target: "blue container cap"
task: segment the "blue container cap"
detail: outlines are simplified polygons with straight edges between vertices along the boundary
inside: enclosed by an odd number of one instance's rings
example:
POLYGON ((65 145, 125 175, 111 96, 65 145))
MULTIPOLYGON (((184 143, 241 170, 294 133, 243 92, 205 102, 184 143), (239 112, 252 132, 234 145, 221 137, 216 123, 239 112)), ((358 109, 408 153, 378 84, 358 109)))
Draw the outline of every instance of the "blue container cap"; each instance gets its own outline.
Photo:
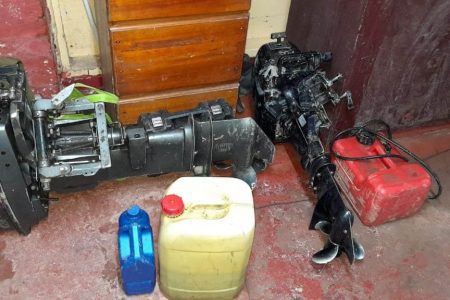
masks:
POLYGON ((129 215, 133 216, 137 216, 141 210, 139 206, 138 205, 134 205, 128 209, 127 212, 129 215))

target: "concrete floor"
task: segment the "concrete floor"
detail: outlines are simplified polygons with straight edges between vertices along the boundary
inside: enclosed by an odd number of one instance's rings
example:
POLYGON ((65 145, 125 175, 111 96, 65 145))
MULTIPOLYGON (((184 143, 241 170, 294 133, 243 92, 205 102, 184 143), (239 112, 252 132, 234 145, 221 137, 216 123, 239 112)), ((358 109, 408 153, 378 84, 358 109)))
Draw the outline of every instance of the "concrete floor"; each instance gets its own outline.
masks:
MULTIPOLYGON (((276 159, 273 165, 258 176, 259 183, 254 192, 256 212, 256 233, 245 288, 238 299, 450 299, 450 193, 447 188, 450 183, 450 132, 447 127, 431 134, 415 131, 400 135, 401 140, 414 147, 423 157, 432 156, 427 160, 440 177, 445 190, 440 199, 427 203, 419 213, 412 217, 373 228, 365 227, 357 219, 354 226, 354 235, 365 247, 367 254, 364 261, 350 266, 344 256, 328 265, 320 266, 310 263, 311 255, 322 247, 323 240, 319 232, 307 230, 315 199, 307 184, 307 178, 298 165, 292 148, 287 145, 278 145, 276 159)), ((149 212, 157 244, 158 238, 159 202, 166 187, 178 177, 187 174, 173 174, 152 178, 145 177, 102 183, 95 189, 78 193, 59 195, 60 201, 51 205, 49 217, 34 228, 31 234, 25 237, 13 232, 0 232, 0 299, 122 299, 126 298, 120 287, 118 269, 116 232, 118 215, 131 204, 138 204, 149 212)), ((165 299, 157 287, 152 296, 133 297, 135 299, 165 299)))

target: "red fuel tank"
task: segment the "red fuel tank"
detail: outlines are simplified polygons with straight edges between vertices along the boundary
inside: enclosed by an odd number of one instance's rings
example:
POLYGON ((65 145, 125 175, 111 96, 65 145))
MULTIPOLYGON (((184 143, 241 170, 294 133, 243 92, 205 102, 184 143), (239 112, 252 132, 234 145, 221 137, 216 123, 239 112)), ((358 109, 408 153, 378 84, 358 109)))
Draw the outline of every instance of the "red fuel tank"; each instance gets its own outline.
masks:
MULTIPOLYGON (((373 226, 409 216, 418 211, 426 200, 431 187, 431 177, 419 164, 407 162, 397 158, 383 158, 364 161, 342 160, 333 156, 332 160, 337 168, 335 176, 336 180, 362 222, 366 225, 373 226)), ((364 145, 358 142, 354 136, 336 141, 333 147, 334 152, 342 156, 351 157, 359 157, 386 154, 385 146, 377 140, 371 145, 364 145)), ((390 153, 400 154, 398 150, 393 148, 390 153)))

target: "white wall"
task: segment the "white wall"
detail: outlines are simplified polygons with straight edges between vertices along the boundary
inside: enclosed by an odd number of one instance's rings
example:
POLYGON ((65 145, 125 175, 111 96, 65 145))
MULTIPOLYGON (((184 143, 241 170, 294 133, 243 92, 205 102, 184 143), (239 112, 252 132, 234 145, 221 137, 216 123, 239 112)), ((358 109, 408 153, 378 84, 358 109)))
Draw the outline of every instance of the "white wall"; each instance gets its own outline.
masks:
MULTIPOLYGON (((100 73, 98 56, 99 54, 98 46, 87 17, 82 0, 47 0, 47 4, 50 12, 52 33, 57 52, 57 58, 60 71, 66 73, 70 76, 89 75, 95 75, 100 73)), ((270 34, 273 32, 285 31, 290 4, 291 0, 253 0, 250 12, 250 19, 247 42, 246 52, 252 56, 255 55, 260 46, 270 40, 270 34)), ((94 0, 90 0, 92 9, 94 0)))
POLYGON ((246 51, 250 56, 255 56, 257 51, 261 45, 269 41, 270 41, 270 34, 274 32, 282 32, 286 30, 288 16, 291 0, 252 0, 252 4, 250 12, 250 18, 248 34, 247 38, 246 51))

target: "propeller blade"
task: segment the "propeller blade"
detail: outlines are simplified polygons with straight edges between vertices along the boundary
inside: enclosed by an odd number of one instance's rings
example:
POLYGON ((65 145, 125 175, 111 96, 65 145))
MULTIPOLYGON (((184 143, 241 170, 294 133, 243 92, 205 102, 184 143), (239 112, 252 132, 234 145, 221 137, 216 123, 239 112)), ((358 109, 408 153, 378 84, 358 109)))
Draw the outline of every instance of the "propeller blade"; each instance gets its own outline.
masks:
MULTIPOLYGON (((340 252, 345 252, 350 262, 359 261, 363 260, 365 256, 365 252, 363 246, 359 243, 353 238, 351 236, 351 232, 346 232, 350 234, 348 239, 345 240, 349 241, 343 245, 339 245, 334 243, 329 240, 325 246, 324 249, 316 253, 313 257, 313 262, 320 264, 324 264, 329 262, 336 257, 340 255, 340 252), (335 254, 333 253, 339 251, 335 254)), ((332 231, 332 224, 327 221, 322 220, 315 223, 314 229, 318 230, 324 234, 329 236, 332 231)))
POLYGON ((330 262, 339 255, 339 246, 334 244, 329 241, 328 241, 324 248, 313 255, 312 260, 314 263, 319 264, 326 264, 330 262))
POLYGON ((327 221, 323 221, 323 220, 316 223, 317 224, 313 227, 317 230, 318 230, 323 233, 327 235, 329 235, 331 231, 331 223, 327 221))
POLYGON ((362 245, 359 243, 354 239, 353 238, 354 252, 355 256, 355 260, 360 261, 364 259, 365 255, 365 251, 362 245))

